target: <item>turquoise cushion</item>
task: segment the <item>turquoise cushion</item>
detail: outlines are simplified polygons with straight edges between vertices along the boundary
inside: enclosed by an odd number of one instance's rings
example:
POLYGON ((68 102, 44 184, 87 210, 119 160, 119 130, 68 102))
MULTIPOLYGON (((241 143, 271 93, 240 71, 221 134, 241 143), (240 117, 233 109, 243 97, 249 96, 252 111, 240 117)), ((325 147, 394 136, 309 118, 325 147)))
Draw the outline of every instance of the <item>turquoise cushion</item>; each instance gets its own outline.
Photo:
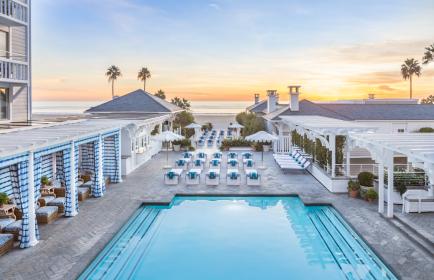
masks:
POLYGON ((195 172, 190 171, 188 174, 188 177, 191 179, 195 179, 197 175, 197 173, 195 172))
POLYGON ((0 221, 0 231, 1 231, 6 227, 12 223, 16 221, 15 220, 11 218, 1 218, 0 221))
POLYGON ((6 244, 8 242, 14 238, 14 235, 12 234, 0 234, 0 246, 2 246, 6 244))
POLYGON ((4 231, 11 232, 15 231, 19 231, 22 227, 22 220, 18 220, 8 225, 4 228, 4 231))
POLYGON ((259 178, 259 174, 255 172, 252 172, 248 174, 248 177, 251 179, 257 180, 259 178))
POLYGON ((167 177, 172 180, 173 178, 174 180, 175 175, 176 174, 172 171, 170 171, 167 173, 167 177))
POLYGON ((231 180, 236 180, 238 177, 238 173, 234 172, 231 172, 229 177, 230 177, 231 180))
POLYGON ((58 207, 56 206, 47 206, 43 207, 40 207, 40 208, 36 210, 36 216, 43 217, 48 217, 58 212, 58 207))
POLYGON ((208 176, 210 179, 216 179, 217 175, 215 172, 210 172, 208 176))

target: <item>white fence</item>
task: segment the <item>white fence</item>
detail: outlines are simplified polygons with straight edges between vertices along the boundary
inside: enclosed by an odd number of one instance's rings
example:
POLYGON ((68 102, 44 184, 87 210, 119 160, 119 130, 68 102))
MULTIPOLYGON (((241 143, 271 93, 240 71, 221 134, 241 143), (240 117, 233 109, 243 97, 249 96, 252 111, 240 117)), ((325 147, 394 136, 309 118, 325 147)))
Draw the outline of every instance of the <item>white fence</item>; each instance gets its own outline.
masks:
POLYGON ((291 151, 291 137, 289 136, 282 136, 284 137, 279 137, 279 140, 273 142, 273 151, 276 153, 290 153, 291 151))

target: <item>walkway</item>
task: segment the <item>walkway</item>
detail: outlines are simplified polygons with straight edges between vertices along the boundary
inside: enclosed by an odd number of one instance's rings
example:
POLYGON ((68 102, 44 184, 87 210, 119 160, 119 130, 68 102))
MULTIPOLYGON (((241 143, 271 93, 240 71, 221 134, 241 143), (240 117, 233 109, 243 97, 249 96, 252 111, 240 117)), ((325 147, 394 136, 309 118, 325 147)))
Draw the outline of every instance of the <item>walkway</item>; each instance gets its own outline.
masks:
MULTIPOLYGON (((0 258, 0 274, 3 279, 74 279, 79 275, 125 222, 143 202, 169 202, 176 193, 183 194, 298 194, 305 203, 332 203, 371 246, 391 267, 402 279, 430 280, 434 274, 434 260, 407 239, 384 218, 379 215, 375 204, 370 204, 358 199, 351 199, 344 195, 331 194, 311 176, 307 174, 282 174, 269 153, 265 159, 269 167, 264 173, 264 187, 233 187, 222 185, 217 187, 195 186, 166 186, 162 184, 163 178, 161 167, 164 163, 166 154, 160 153, 155 159, 136 170, 121 184, 109 186, 106 195, 101 199, 90 199, 80 204, 80 214, 73 218, 62 218, 47 226, 40 226, 42 239, 36 247, 23 250, 15 250, 0 258)), ((170 154, 172 163, 180 155, 170 154)), ((261 157, 258 153, 256 160, 261 157)))

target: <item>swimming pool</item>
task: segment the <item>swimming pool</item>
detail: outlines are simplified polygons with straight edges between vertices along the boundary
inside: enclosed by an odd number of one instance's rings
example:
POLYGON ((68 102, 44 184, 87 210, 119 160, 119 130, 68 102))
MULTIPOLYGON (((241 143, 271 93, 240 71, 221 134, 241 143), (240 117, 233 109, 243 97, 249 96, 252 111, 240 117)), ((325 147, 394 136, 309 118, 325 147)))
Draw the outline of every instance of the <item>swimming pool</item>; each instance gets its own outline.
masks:
POLYGON ((328 206, 305 206, 298 197, 176 197, 169 207, 155 206, 145 206, 140 208, 130 220, 81 275, 79 279, 206 279, 210 280, 235 279, 397 279, 393 274, 349 226, 333 208, 328 206))

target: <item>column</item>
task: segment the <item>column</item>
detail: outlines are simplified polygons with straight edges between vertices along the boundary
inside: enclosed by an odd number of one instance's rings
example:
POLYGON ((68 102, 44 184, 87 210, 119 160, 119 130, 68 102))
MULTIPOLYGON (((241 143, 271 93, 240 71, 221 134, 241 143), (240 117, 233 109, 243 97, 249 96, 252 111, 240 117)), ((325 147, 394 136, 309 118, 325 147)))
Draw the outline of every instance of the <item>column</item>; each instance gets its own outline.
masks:
POLYGON ((29 246, 35 246, 38 242, 36 234, 36 226, 35 193, 35 188, 34 181, 35 183, 34 172, 34 153, 30 151, 29 155, 28 178, 28 205, 29 226, 29 246))
POLYGON ((161 123, 158 125, 159 127, 158 126, 159 134, 161 134, 163 130, 163 123, 161 123))
POLYGON ((379 182, 378 197, 378 212, 380 213, 384 213, 384 165, 382 161, 380 161, 378 165, 378 178, 379 182))
MULTIPOLYGON (((119 142, 115 145, 117 149, 116 153, 117 159, 118 178, 118 183, 121 183, 122 181, 122 148, 121 143, 122 145, 121 138, 121 132, 120 130, 117 136, 115 136, 115 141, 119 142)), ((147 146, 149 150, 148 140, 146 137, 147 145, 147 146)), ((149 151, 146 152, 149 153, 149 151)))
POLYGON ((387 167, 388 171, 388 180, 387 199, 388 203, 387 204, 387 217, 392 219, 393 215, 393 200, 392 195, 393 197, 394 183, 394 173, 393 158, 393 154, 389 155, 388 155, 387 161, 388 161, 387 167))
POLYGON ((329 135, 329 140, 331 152, 332 159, 331 168, 331 177, 334 178, 336 174, 336 136, 332 134, 329 135))
POLYGON ((56 174, 57 172, 57 166, 56 153, 53 153, 52 156, 52 170, 53 178, 52 178, 54 182, 57 178, 56 174))
POLYGON ((103 139, 101 134, 99 135, 98 146, 98 151, 99 149, 98 158, 98 179, 100 186, 97 187, 101 188, 101 196, 104 196, 103 189, 104 191, 103 184, 105 184, 104 180, 103 171, 103 154, 102 143, 103 139))
POLYGON ((279 137, 279 148, 278 146, 279 152, 285 152, 284 149, 284 144, 283 129, 283 125, 281 124, 280 123, 278 129, 280 130, 278 131, 279 137))
POLYGON ((75 171, 76 171, 75 164, 76 164, 75 159, 75 144, 72 140, 70 150, 70 183, 71 201, 71 212, 70 216, 75 216, 79 213, 77 212, 76 197, 76 191, 77 193, 76 186, 76 177, 77 175, 75 171))
POLYGON ((346 157, 345 155, 346 163, 346 176, 349 177, 350 177, 351 171, 351 160, 350 162, 351 156, 351 149, 349 141, 349 136, 345 136, 347 137, 346 142, 346 157))

